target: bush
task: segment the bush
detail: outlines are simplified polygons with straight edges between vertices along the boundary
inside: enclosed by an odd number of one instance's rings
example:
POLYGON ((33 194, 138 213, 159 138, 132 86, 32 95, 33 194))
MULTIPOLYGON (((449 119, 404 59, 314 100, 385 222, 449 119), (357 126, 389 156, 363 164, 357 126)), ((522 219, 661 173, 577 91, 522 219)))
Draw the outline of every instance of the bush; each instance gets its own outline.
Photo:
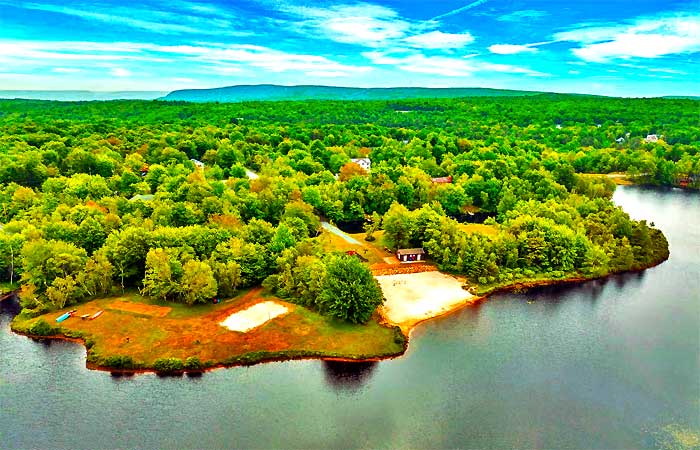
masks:
POLYGON ((51 336, 59 333, 59 329, 53 327, 43 319, 39 319, 33 324, 31 326, 28 330, 30 334, 38 336, 51 336))
POLYGON ((184 368, 188 370, 200 370, 203 368, 203 364, 199 358, 197 357, 188 357, 185 362, 184 364, 184 368))
POLYGON ((181 359, 177 358, 160 358, 155 361, 153 368, 160 373, 172 373, 184 370, 184 365, 181 359))
POLYGON ((121 369, 134 369, 136 366, 132 358, 128 356, 114 355, 107 357, 104 361, 102 365, 110 368, 121 369))
POLYGON ((401 330, 402 329, 398 326, 394 326, 393 330, 394 332, 394 341, 395 343, 400 345, 405 348, 406 341, 406 337, 401 330))

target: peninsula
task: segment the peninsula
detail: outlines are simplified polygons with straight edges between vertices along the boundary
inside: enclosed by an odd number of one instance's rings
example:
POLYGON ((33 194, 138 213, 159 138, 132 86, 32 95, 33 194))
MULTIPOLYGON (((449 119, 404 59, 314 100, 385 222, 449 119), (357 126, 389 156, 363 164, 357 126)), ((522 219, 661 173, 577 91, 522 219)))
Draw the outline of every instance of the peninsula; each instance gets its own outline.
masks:
POLYGON ((643 270, 668 258, 667 240, 654 224, 633 220, 610 201, 617 178, 593 174, 623 173, 635 182, 697 189, 700 160, 692 145, 700 140, 691 123, 693 99, 619 99, 558 95, 527 96, 357 101, 309 101, 218 104, 128 101, 74 103, 0 100, 4 114, 0 119, 0 281, 19 280, 22 311, 13 321, 12 330, 35 337, 75 339, 86 344, 88 367, 116 371, 150 370, 172 373, 290 358, 379 359, 402 355, 415 324, 479 301, 490 292, 555 283, 578 282, 624 271, 643 270))

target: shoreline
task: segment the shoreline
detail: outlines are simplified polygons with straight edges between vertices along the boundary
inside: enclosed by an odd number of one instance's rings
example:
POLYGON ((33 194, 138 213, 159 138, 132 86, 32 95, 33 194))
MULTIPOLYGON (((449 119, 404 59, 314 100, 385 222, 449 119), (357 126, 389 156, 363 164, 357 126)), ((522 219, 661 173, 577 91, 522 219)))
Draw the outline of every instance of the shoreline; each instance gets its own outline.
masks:
MULTIPOLYGON (((385 360, 395 359, 404 355, 408 349, 408 336, 404 341, 402 349, 400 353, 357 358, 329 355, 324 357, 320 352, 292 351, 288 355, 276 354, 286 352, 266 352, 269 356, 264 355, 258 359, 253 358, 247 361, 231 362, 233 363, 220 362, 207 367, 203 367, 199 369, 185 369, 167 372, 159 371, 153 368, 135 368, 131 369, 113 368, 87 361, 89 350, 86 345, 85 338, 62 335, 51 335, 47 336, 35 335, 11 328, 12 333, 37 341, 59 341, 80 344, 86 349, 86 368, 93 371, 107 372, 113 375, 130 376, 141 374, 153 374, 159 376, 181 376, 191 374, 202 374, 211 371, 236 367, 244 367, 268 363, 291 361, 314 360, 354 363, 359 362, 377 362, 385 360)), ((247 354, 241 354, 238 358, 244 358, 247 354)))
POLYGON ((420 325, 431 320, 447 316, 466 307, 476 305, 487 300, 490 295, 521 290, 526 291, 534 288, 550 286, 576 284, 609 278, 613 276, 628 273, 639 273, 657 266, 668 260, 668 256, 662 260, 644 267, 614 272, 599 276, 587 277, 583 276, 558 279, 545 279, 529 281, 519 281, 506 285, 492 287, 437 315, 420 319, 403 327, 389 321, 382 315, 380 323, 393 327, 398 327, 404 339, 401 351, 395 354, 379 355, 355 358, 346 356, 330 355, 324 355, 320 352, 297 350, 287 352, 283 351, 275 352, 252 352, 231 357, 237 360, 231 362, 221 361, 211 366, 198 369, 186 369, 169 372, 160 372, 153 368, 136 368, 132 369, 112 368, 87 361, 89 353, 84 337, 73 337, 62 334, 46 336, 33 335, 16 329, 10 324, 11 331, 34 340, 58 340, 81 344, 86 349, 86 369, 125 376, 151 373, 161 376, 181 376, 187 374, 200 374, 215 370, 243 366, 250 366, 259 364, 297 360, 311 360, 332 361, 353 363, 358 362, 376 362, 386 360, 395 359, 405 355, 409 348, 411 333, 420 325))

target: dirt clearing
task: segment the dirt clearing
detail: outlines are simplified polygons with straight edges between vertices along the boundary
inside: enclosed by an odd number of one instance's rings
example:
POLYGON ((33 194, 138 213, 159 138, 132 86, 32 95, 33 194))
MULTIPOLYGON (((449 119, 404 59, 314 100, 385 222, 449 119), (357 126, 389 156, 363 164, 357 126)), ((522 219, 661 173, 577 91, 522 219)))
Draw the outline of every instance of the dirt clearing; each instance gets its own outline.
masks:
POLYGON ((244 310, 236 312, 219 324, 233 331, 246 332, 264 324, 270 320, 281 315, 285 314, 290 310, 285 306, 272 301, 266 301, 254 305, 244 310))
POLYGON ((406 274, 386 275, 376 276, 386 298, 386 302, 380 309, 381 314, 389 321, 398 325, 405 330, 424 320, 439 316, 473 301, 475 297, 462 288, 462 283, 453 277, 436 271, 406 274))
POLYGON ((149 305, 141 303, 135 303, 123 301, 114 301, 109 305, 108 309, 137 314, 152 317, 159 317, 161 318, 167 316, 171 309, 170 307, 164 307, 153 305, 149 305))

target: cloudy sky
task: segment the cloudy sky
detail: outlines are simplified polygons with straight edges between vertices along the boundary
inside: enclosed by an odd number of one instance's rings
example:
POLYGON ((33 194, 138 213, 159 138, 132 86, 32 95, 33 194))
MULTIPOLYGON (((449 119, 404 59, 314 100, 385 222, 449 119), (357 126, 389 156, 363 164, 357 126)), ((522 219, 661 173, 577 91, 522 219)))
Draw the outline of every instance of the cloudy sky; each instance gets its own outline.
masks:
POLYGON ((167 90, 261 83, 378 87, 403 86, 454 87, 488 87, 629 96, 700 95, 700 2, 668 0, 554 0, 522 1, 498 0, 382 0, 359 2, 276 0, 197 1, 183 0, 114 1, 0 0, 0 89, 167 90))

